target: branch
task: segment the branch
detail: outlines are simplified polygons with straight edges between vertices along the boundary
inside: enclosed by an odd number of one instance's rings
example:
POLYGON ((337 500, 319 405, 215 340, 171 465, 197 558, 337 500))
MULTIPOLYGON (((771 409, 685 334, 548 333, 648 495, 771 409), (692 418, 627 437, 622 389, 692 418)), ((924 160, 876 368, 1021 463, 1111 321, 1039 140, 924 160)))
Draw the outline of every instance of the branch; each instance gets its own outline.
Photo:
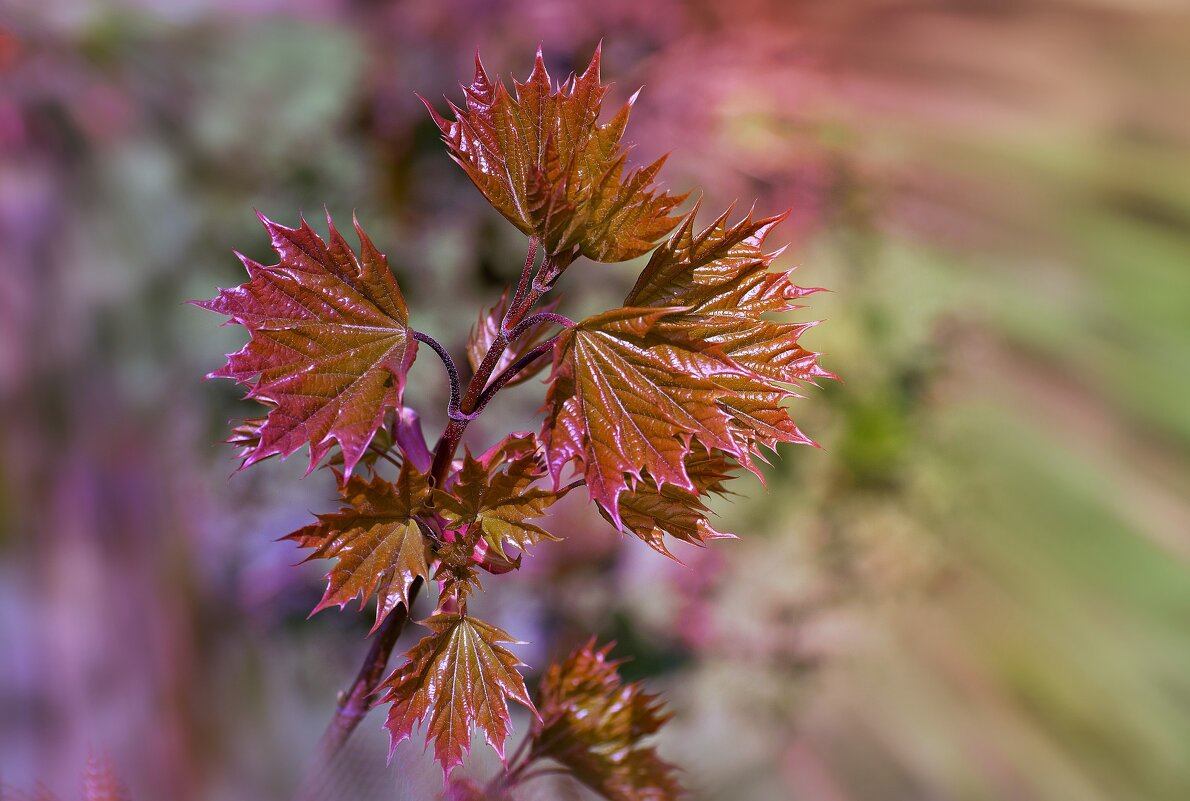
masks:
MULTIPOLYGON (((476 368, 455 414, 451 418, 436 446, 430 477, 431 483, 438 487, 445 479, 455 452, 470 420, 480 413, 493 394, 511 379, 511 374, 488 387, 488 382, 510 340, 505 330, 516 331, 526 314, 549 289, 551 284, 578 255, 576 250, 546 256, 529 290, 522 292, 532 265, 532 259, 528 257, 517 294, 521 300, 511 305, 502 323, 501 330, 491 344, 480 365, 476 368)), ((539 346, 525 355, 536 358, 546 351, 539 346)), ((530 240, 530 256, 536 255, 536 240, 530 240)))
POLYGON ((519 373, 533 362, 553 349, 559 337, 556 336, 539 344, 499 374, 481 394, 477 402, 474 414, 482 412, 493 396, 519 373))
MULTIPOLYGON (((400 604, 388 616, 377 632, 376 637, 352 685, 340 695, 335 715, 324 734, 320 746, 323 763, 328 764, 343 747, 352 733, 371 708, 370 697, 383 678, 391 653, 409 618, 409 607, 400 604)), ((419 577, 409 590, 409 606, 413 603, 423 583, 419 577)))

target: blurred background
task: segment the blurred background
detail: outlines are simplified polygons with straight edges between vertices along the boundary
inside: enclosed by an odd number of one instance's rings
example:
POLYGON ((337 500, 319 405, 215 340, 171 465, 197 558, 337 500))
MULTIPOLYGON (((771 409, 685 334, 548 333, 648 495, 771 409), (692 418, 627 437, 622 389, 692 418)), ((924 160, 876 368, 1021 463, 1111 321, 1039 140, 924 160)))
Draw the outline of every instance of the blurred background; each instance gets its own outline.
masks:
MULTIPOLYGON (((731 0, 680 0, 366 2, 362 0, 0 0, 0 784, 79 799, 88 754, 107 753, 136 801, 256 801, 294 798, 427 799, 441 786, 428 754, 406 742, 386 770, 380 716, 367 719, 340 764, 313 768, 314 745, 364 652, 369 614, 330 611, 304 619, 321 594, 324 563, 303 566, 283 535, 334 504, 327 476, 303 478, 304 455, 236 474, 227 421, 253 413, 232 383, 200 380, 243 342, 243 331, 183 302, 244 280, 232 248, 267 262, 272 257, 253 207, 284 223, 353 211, 390 259, 420 327, 460 350, 474 318, 518 274, 524 243, 449 160, 415 94, 458 98, 478 47, 491 71, 524 78, 540 40, 555 79, 585 65, 600 38, 614 105, 644 84, 629 130, 637 163, 672 150, 663 180, 677 191, 703 186, 711 213, 734 200, 794 215, 774 236, 803 285, 830 287, 806 313, 826 320, 806 340, 842 378, 796 402, 795 418, 825 448, 788 448, 762 484, 746 477, 718 511, 741 540, 679 551, 686 568, 620 537, 573 495, 549 524, 566 542, 542 546, 520 574, 488 579, 483 615, 524 640, 531 684, 549 659, 592 634, 618 641, 628 675, 665 694, 677 716, 660 743, 699 801, 1149 800, 1190 798, 1190 8, 1177 0, 731 0)), ((563 310, 573 316, 618 304, 639 266, 578 263, 562 281, 563 310)), ((535 381, 503 395, 471 433, 476 447, 512 428, 535 428, 543 388, 535 381)), ((439 364, 424 357, 412 373, 410 396, 436 436, 446 398, 439 364)), ((525 798, 585 798, 541 782, 525 798)), ((482 745, 469 765, 481 777, 495 766, 482 745)))

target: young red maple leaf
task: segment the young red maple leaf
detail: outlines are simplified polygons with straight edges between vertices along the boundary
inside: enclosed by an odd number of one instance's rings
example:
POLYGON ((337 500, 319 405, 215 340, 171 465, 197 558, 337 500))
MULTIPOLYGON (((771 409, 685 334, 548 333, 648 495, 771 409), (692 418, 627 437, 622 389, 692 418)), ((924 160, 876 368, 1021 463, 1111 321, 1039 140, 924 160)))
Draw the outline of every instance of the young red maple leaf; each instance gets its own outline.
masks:
POLYGON ((534 737, 533 756, 551 759, 565 766, 575 778, 611 801, 673 801, 683 794, 673 766, 661 759, 654 748, 642 743, 643 739, 658 732, 671 716, 663 711, 657 696, 647 693, 639 683, 624 683, 616 669, 619 663, 608 658, 612 645, 596 648, 593 639, 561 662, 553 663, 543 679, 539 696, 541 723, 534 737))
POLYGON ((539 238, 550 255, 575 250, 596 261, 619 262, 644 254, 679 221, 669 213, 687 197, 659 193, 651 186, 665 159, 626 173, 627 149, 620 144, 635 96, 605 125, 598 122, 607 86, 600 82, 600 51, 597 47, 589 67, 579 76, 572 75, 555 90, 539 48, 532 73, 525 83, 514 81, 514 95, 498 80, 493 84, 477 55, 474 81, 465 89, 465 109, 449 104, 456 120, 446 120, 423 99, 453 156, 490 203, 525 234, 539 238))
POLYGON ((523 663, 500 643, 518 642, 501 629, 472 617, 450 613, 438 613, 422 623, 432 631, 406 653, 406 663, 391 674, 379 687, 388 690, 379 703, 391 703, 386 725, 391 735, 390 755, 399 743, 409 737, 419 722, 428 720, 426 736, 435 742, 435 755, 447 777, 470 749, 472 727, 479 726, 491 746, 502 758, 511 723, 507 700, 515 700, 537 714, 517 667, 523 663))
POLYGON ((276 453, 284 457, 308 443, 312 470, 337 442, 341 448, 346 475, 357 465, 389 408, 400 408, 406 375, 415 357, 417 344, 410 332, 407 306, 385 259, 356 222, 361 252, 355 255, 328 217, 329 242, 324 242, 302 218, 299 228, 284 227, 260 215, 280 262, 267 267, 240 255, 251 281, 222 291, 216 298, 195 305, 226 315, 249 330, 250 341, 210 377, 228 377, 250 386, 247 396, 270 408, 256 435, 255 446, 243 456, 244 467, 276 453))
POLYGON ((671 238, 654 252, 622 308, 589 317, 565 333, 556 343, 542 439, 554 481, 571 461, 584 474, 590 495, 615 526, 624 527, 623 507, 629 503, 637 509, 630 528, 656 547, 665 525, 651 524, 639 514, 642 504, 675 510, 701 517, 704 523, 675 525, 670 533, 692 542, 719 535, 706 522, 700 499, 712 485, 701 485, 687 468, 690 454, 705 453, 726 460, 714 473, 729 471, 732 460, 756 472, 755 457, 780 442, 810 443, 789 416, 783 402, 796 395, 794 383, 832 376, 818 364, 818 354, 801 348, 797 340, 813 323, 787 323, 768 318, 800 308, 794 301, 817 290, 796 287, 785 274, 768 269, 777 254, 763 252, 764 239, 784 215, 756 220, 751 214, 732 226, 726 223, 730 209, 697 234, 693 226, 697 207, 681 223, 671 238))

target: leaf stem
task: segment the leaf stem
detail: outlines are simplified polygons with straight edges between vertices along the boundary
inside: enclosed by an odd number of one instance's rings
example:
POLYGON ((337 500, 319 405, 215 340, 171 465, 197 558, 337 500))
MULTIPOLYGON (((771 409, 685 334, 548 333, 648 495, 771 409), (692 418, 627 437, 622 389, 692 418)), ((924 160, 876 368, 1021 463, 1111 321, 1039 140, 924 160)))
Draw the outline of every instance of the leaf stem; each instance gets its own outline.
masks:
POLYGON ((551 322, 566 328, 574 327, 576 323, 563 315, 552 312, 543 311, 525 318, 510 331, 508 335, 509 342, 513 342, 531 328, 542 322, 551 322))
POLYGON ((430 346, 437 354, 445 365, 449 377, 451 397, 448 406, 448 416, 453 420, 459 414, 461 397, 460 380, 456 364, 446 348, 431 336, 419 331, 413 331, 412 335, 414 339, 430 346))
POLYGON ((519 373, 537 359, 552 350, 560 336, 556 336, 541 343, 529 351, 499 374, 481 394, 477 402, 475 414, 482 412, 493 396, 519 373))
POLYGON ((508 311, 518 308, 523 301, 529 289, 538 246, 538 241, 536 237, 530 237, 526 259, 513 300, 505 314, 505 320, 502 320, 502 325, 508 318, 508 311))

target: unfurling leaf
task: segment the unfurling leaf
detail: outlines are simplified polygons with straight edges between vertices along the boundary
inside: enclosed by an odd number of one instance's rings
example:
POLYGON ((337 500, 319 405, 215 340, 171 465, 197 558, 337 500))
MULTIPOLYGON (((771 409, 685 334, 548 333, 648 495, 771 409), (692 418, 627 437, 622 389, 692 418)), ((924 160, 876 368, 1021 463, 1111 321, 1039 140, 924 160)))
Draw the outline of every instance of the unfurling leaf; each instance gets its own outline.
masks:
MULTIPOLYGON (((508 309, 509 296, 506 290, 496 305, 481 315, 467 342, 467 354, 472 370, 477 369, 500 333, 502 321, 508 309)), ((549 320, 543 320, 522 333, 504 349, 491 374, 498 375, 538 344, 544 340, 555 324, 549 320)), ((504 386, 512 386, 525 382, 539 373, 548 362, 542 357, 521 370, 504 386)), ((538 310, 542 312, 552 312, 557 306, 556 301, 542 305, 538 310)))
POLYGON ((507 701, 513 699, 537 714, 517 668, 523 663, 500 643, 517 643, 508 633, 478 619, 450 613, 438 613, 423 622, 432 631, 405 654, 407 661, 380 685, 387 691, 380 703, 391 703, 386 725, 391 737, 390 755, 399 743, 409 737, 417 723, 427 719, 426 738, 434 741, 436 758, 447 776, 470 749, 472 727, 479 726, 491 746, 503 758, 505 744, 511 724, 507 701))
POLYGON ((312 468, 339 442, 347 474, 359 461, 389 408, 400 407, 406 375, 417 350, 409 328, 407 307, 386 260, 357 225, 361 253, 357 256, 328 219, 329 241, 324 242, 303 219, 295 230, 261 217, 280 262, 267 267, 240 255, 251 281, 223 291, 215 298, 197 305, 226 315, 249 330, 251 341, 212 376, 232 378, 251 387, 246 396, 271 407, 266 419, 257 429, 255 446, 244 457, 244 467, 276 453, 285 457, 308 442, 312 468))
POLYGON ((578 251, 596 261, 620 262, 644 254, 679 221, 668 214, 686 197, 659 193, 651 186, 665 159, 625 174, 627 149, 620 144, 634 97, 607 124, 598 124, 606 87, 599 79, 599 49, 581 76, 572 75, 555 90, 539 50, 533 70, 525 84, 515 81, 512 95, 499 79, 493 84, 477 57, 474 82, 465 89, 465 110, 450 104, 455 120, 445 119, 426 103, 452 155, 492 205, 527 235, 539 238, 550 255, 578 251))
POLYGON ((792 302, 816 290, 795 287, 786 274, 768 271, 775 254, 762 252, 763 240, 783 216, 756 220, 751 216, 728 226, 726 212, 700 233, 693 230, 696 208, 653 255, 621 309, 590 317, 558 339, 542 437, 555 482, 566 464, 573 460, 585 476, 591 496, 615 525, 628 528, 659 549, 662 531, 691 542, 719 535, 706 521, 700 497, 718 488, 700 484, 688 467, 691 453, 708 454, 722 462, 713 472, 721 475, 736 462, 756 472, 754 459, 781 442, 810 443, 792 421, 782 402, 796 395, 790 384, 832 376, 817 363, 818 354, 802 349, 797 340, 811 324, 777 322, 766 317, 800 308, 792 302), (659 525, 662 509, 683 514, 659 525))
POLYGON ((408 606, 408 593, 416 578, 429 579, 427 544, 418 516, 425 512, 425 505, 431 496, 426 476, 406 460, 395 484, 375 475, 370 481, 354 476, 348 479, 342 491, 346 506, 334 513, 319 515, 319 522, 295 531, 286 538, 314 551, 308 558, 337 558, 337 563, 327 575, 328 586, 314 613, 333 605, 343 606, 359 596, 363 606, 374 593, 377 597, 376 627, 399 603, 408 606))
POLYGON ((476 459, 467 452, 456 483, 447 491, 435 491, 436 505, 449 527, 457 529, 476 528, 489 548, 501 557, 507 559, 504 542, 510 543, 522 551, 543 540, 558 540, 538 526, 527 521, 544 515, 547 508, 565 493, 536 488, 531 486, 546 473, 535 447, 522 455, 506 456, 507 445, 493 459, 491 453, 484 459, 476 459))
POLYGON ((669 719, 656 696, 646 693, 638 683, 625 684, 617 672, 617 662, 607 660, 611 645, 596 650, 593 640, 562 662, 551 666, 543 679, 539 695, 541 724, 534 737, 534 756, 551 758, 566 767, 581 782, 611 801, 670 801, 683 795, 672 765, 661 759, 653 747, 640 744, 643 739, 657 732, 669 719))

